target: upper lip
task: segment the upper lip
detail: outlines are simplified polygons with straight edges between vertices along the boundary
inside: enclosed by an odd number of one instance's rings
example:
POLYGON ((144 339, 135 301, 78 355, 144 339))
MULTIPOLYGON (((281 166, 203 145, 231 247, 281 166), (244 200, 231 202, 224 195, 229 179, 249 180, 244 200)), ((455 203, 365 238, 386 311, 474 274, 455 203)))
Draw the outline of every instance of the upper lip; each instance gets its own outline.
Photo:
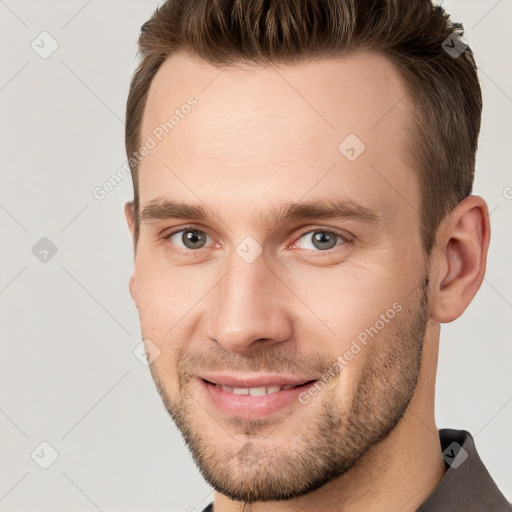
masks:
POLYGON ((265 374, 261 374, 256 376, 252 375, 232 375, 213 373, 199 375, 201 378, 212 383, 222 385, 240 388, 245 388, 264 387, 289 385, 298 386, 310 381, 317 380, 313 377, 305 377, 289 375, 265 374))

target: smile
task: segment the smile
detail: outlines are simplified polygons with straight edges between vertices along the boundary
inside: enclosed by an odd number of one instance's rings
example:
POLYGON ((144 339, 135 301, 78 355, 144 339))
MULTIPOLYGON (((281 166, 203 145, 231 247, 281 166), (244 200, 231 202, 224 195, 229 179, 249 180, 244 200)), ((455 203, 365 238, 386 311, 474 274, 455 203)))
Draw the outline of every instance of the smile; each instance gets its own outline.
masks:
POLYGON ((224 385, 216 384, 214 385, 225 391, 236 395, 240 395, 261 396, 269 394, 277 393, 283 390, 288 390, 308 384, 315 381, 311 381, 301 385, 294 385, 290 384, 281 386, 257 387, 245 388, 239 387, 235 387, 224 385))
POLYGON ((236 416, 240 418, 251 419, 264 418, 282 409, 293 407, 304 407, 299 400, 299 396, 318 380, 310 380, 301 384, 261 385, 254 387, 242 387, 230 386, 225 384, 213 383, 204 379, 199 379, 200 386, 208 403, 220 412, 230 417, 236 416))

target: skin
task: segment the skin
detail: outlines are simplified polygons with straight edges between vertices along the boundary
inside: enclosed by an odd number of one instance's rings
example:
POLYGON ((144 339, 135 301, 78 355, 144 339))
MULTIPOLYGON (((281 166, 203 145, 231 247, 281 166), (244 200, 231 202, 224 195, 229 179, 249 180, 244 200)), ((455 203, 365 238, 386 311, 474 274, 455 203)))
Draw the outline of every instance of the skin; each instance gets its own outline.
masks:
MULTIPOLYGON (((139 175, 141 211, 152 201, 172 200, 209 207, 215 214, 197 222, 186 217, 146 219, 141 223, 130 290, 139 312, 143 337, 151 350, 158 346, 159 355, 149 367, 165 405, 182 433, 204 478, 215 488, 215 512, 249 510, 258 511, 415 511, 445 475, 434 415, 434 395, 440 324, 459 318, 482 284, 490 235, 487 204, 475 195, 462 201, 441 224, 429 259, 423 251, 419 228, 420 189, 416 171, 405 156, 406 133, 403 128, 411 110, 406 84, 395 66, 381 55, 364 52, 333 59, 278 67, 241 66, 219 69, 179 52, 165 62, 152 82, 143 120, 142 141, 192 95, 199 104, 141 161, 139 175), (362 331, 371 326, 397 302, 402 308, 306 405, 296 403, 261 420, 231 417, 218 410, 202 392, 197 376, 206 371, 289 373, 321 377, 362 331), (350 218, 308 218, 278 223, 264 217, 287 202, 322 201, 342 198, 372 209, 379 221, 350 218), (337 147, 352 132, 367 146, 357 159, 349 162, 337 147), (186 248, 181 233, 166 239, 166 234, 192 226, 207 238, 201 249, 186 248), (249 236, 257 241, 263 252, 250 264, 237 253, 237 246, 249 236), (314 245, 312 234, 332 229, 342 235, 331 249, 314 245)), ((134 225, 133 204, 124 208, 132 237, 134 225)))

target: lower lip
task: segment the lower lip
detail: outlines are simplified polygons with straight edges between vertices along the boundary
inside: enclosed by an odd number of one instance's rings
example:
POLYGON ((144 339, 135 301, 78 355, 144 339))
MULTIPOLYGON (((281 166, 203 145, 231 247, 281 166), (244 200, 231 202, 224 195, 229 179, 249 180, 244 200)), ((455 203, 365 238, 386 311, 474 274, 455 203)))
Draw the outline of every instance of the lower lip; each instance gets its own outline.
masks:
POLYGON ((262 396, 238 395, 224 390, 217 386, 200 378, 200 383, 208 396, 218 409, 227 414, 233 416, 249 418, 262 418, 294 403, 299 403, 298 399, 299 395, 313 385, 317 381, 312 381, 288 390, 282 390, 276 393, 267 394, 262 396))

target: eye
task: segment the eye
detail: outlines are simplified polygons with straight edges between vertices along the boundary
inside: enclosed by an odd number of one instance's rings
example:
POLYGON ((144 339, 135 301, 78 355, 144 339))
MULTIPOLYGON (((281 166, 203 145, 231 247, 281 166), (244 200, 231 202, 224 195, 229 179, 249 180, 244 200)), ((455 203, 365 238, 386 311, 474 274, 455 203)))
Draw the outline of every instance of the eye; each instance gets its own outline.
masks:
POLYGON ((326 251, 333 248, 338 245, 342 245, 348 241, 346 237, 339 233, 332 231, 321 229, 310 231, 302 234, 296 243, 293 244, 294 248, 303 239, 306 241, 300 243, 302 249, 326 251))
POLYGON ((204 247, 208 238, 210 238, 204 231, 193 228, 186 228, 172 232, 165 236, 164 238, 180 249, 193 250, 200 249, 204 247))

